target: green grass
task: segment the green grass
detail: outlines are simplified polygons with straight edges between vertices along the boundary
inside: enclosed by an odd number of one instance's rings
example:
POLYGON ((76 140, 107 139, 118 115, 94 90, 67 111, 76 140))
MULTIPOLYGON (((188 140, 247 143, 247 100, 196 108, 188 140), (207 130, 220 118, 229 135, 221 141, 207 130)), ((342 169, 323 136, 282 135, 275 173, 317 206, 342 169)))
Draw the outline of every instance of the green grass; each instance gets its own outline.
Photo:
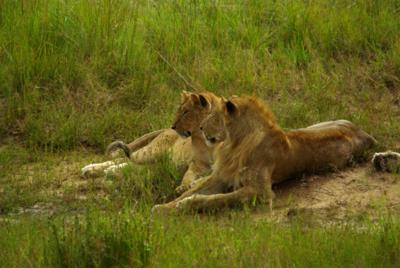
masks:
POLYGON ((107 207, 111 207, 113 211, 118 210, 127 205, 133 208, 166 202, 176 197, 175 188, 179 185, 182 175, 169 160, 167 156, 160 158, 159 162, 149 167, 131 165, 125 168, 115 176, 103 177, 95 179, 81 179, 80 174, 80 169, 89 163, 103 161, 107 158, 89 152, 81 151, 70 153, 43 153, 34 160, 19 158, 20 161, 13 162, 10 158, 24 156, 25 151, 9 153, 10 148, 6 147, 0 154, 0 160, 4 158, 10 162, 3 162, 0 179, 0 216, 18 213, 25 208, 31 209, 36 204, 42 205, 46 204, 43 209, 46 214, 53 211, 60 212, 81 211, 87 206, 94 205, 100 209, 107 207))
POLYGON ((293 223, 289 226, 270 223, 263 221, 255 222, 244 213, 232 213, 223 217, 184 217, 152 218, 146 213, 123 210, 118 213, 103 213, 88 211, 80 216, 56 217, 46 220, 19 219, 18 222, 1 222, 0 256, 3 267, 72 267, 141 267, 145 266, 160 267, 246 267, 250 266, 261 267, 396 267, 400 264, 400 223, 391 218, 383 219, 373 224, 369 223, 351 225, 316 227, 310 228, 299 223, 293 223))
MULTIPOLYGON (((141 266, 162 267, 192 266, 201 267, 294 267, 397 267, 400 263, 400 223, 397 210, 389 210, 383 203, 370 208, 376 216, 370 217, 368 212, 363 210, 341 221, 325 220, 300 214, 282 221, 277 221, 269 217, 268 208, 261 205, 254 207, 250 205, 235 209, 206 214, 168 215, 152 215, 150 209, 154 204, 168 201, 175 197, 174 189, 178 184, 181 175, 166 158, 149 168, 132 165, 124 169, 119 176, 85 180, 79 177, 79 168, 92 161, 101 161, 104 157, 85 151, 68 153, 43 153, 32 162, 28 159, 7 166, 4 170, 5 178, 0 179, 0 251, 1 267, 137 267, 141 266)), ((23 149, 19 148, 18 155, 23 155, 23 149)))
POLYGON ((1 137, 13 137, 26 146, 52 151, 69 150, 82 145, 103 149, 106 144, 117 138, 127 140, 153 129, 167 126, 178 103, 178 94, 183 89, 191 89, 180 77, 177 72, 181 73, 195 88, 211 90, 219 94, 256 94, 270 101, 283 127, 299 127, 319 121, 341 118, 351 119, 372 133, 387 146, 391 145, 400 128, 397 118, 385 115, 398 113, 398 94, 400 61, 399 14, 400 7, 398 1, 261 1, 244 2, 240 1, 123 1, 101 0, 94 3, 85 1, 21 1, 1 1, 0 22, 0 81, 1 137))
POLYGON ((222 95, 256 94, 269 102, 283 128, 303 127, 321 121, 343 118, 351 120, 376 137, 382 147, 399 149, 400 116, 400 2, 396 0, 262 1, 194 1, 67 0, 61 1, 39 0, 0 1, 0 267, 19 267, 203 266, 340 267, 399 267, 400 227, 398 215, 384 216, 377 222, 370 222, 366 216, 357 225, 310 226, 306 223, 290 222, 284 225, 254 220, 252 208, 213 215, 192 215, 157 218, 150 218, 150 206, 172 199, 181 174, 164 159, 150 168, 130 166, 119 177, 84 180, 79 178, 79 169, 88 163, 105 160, 101 154, 107 144, 117 138, 128 142, 149 131, 169 126, 178 103, 180 90, 206 89, 222 95))

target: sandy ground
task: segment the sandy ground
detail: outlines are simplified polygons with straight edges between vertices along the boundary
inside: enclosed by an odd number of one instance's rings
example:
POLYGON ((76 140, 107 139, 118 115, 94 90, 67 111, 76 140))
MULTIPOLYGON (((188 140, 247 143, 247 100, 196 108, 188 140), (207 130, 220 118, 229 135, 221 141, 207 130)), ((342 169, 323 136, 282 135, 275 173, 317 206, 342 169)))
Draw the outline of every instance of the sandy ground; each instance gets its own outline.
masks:
MULTIPOLYGON (((287 181, 275 186, 274 189, 276 196, 274 204, 274 208, 273 217, 279 220, 287 220, 295 217, 310 218, 331 221, 338 221, 363 217, 368 217, 377 218, 384 213, 400 213, 400 176, 393 174, 375 172, 369 164, 364 165, 351 168, 333 173, 328 173, 323 175, 305 176, 303 178, 287 181)), ((263 218, 262 213, 256 218, 263 218)))
MULTIPOLYGON (((392 213, 400 214, 400 175, 374 172, 370 163, 365 164, 332 173, 306 176, 290 180, 274 186, 274 191, 276 195, 272 218, 268 208, 257 208, 254 213, 255 219, 272 219, 280 221, 286 221, 298 217, 331 221, 338 221, 363 217, 378 217, 383 214, 392 213)), ((19 169, 24 171, 22 177, 17 175, 12 179, 30 188, 30 181, 45 176, 42 180, 49 183, 40 183, 41 190, 46 192, 50 190, 53 200, 86 200, 87 195, 94 195, 98 198, 107 198, 107 184, 113 184, 112 180, 105 180, 105 178, 85 179, 80 176, 80 168, 88 163, 87 159, 93 159, 94 155, 90 154, 83 158, 78 153, 69 154, 51 162, 45 167, 41 164, 31 164, 19 169)), ((57 205, 40 202, 28 207, 19 208, 21 213, 27 213, 40 214, 57 210, 57 205)), ((4 185, 0 185, 0 194, 3 190, 4 185)), ((103 157, 96 156, 97 161, 103 157)), ((19 183, 14 186, 18 188, 19 183)))

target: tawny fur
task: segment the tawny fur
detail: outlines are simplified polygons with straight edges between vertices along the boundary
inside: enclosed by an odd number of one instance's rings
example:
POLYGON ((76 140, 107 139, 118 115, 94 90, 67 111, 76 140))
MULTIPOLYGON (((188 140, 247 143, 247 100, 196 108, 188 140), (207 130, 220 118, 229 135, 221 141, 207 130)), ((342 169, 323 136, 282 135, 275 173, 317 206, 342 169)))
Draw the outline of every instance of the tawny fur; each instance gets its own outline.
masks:
POLYGON ((161 134, 162 134, 167 130, 165 129, 160 129, 162 130, 157 130, 146 134, 136 139, 130 143, 126 144, 122 141, 115 141, 109 144, 106 149, 106 155, 110 155, 111 157, 118 156, 118 151, 121 150, 123 151, 126 157, 130 158, 130 154, 146 146, 150 143, 161 134))
POLYGON ((181 193, 190 188, 190 187, 195 180, 211 172, 211 167, 214 160, 214 153, 215 147, 207 147, 200 128, 200 124, 210 112, 214 106, 220 103, 221 98, 210 92, 193 93, 183 92, 181 96, 181 104, 177 112, 172 126, 174 130, 182 136, 184 136, 190 133, 191 141, 191 148, 192 158, 189 164, 189 167, 182 180, 181 184, 176 190, 181 193))
MULTIPOLYGON (((193 182, 200 177, 210 173, 213 160, 213 153, 214 149, 206 146, 199 127, 200 123, 209 113, 214 103, 218 103, 220 98, 209 92, 195 93, 183 92, 181 95, 181 104, 176 114, 172 129, 160 130, 146 134, 131 143, 127 145, 118 141, 113 143, 108 146, 108 153, 115 151, 115 149, 122 149, 126 155, 127 153, 131 161, 136 164, 151 164, 159 160, 162 155, 169 153, 172 161, 178 169, 185 171, 181 184, 177 189, 178 192, 182 192, 188 189, 193 182)), ((121 159, 114 161, 110 161, 103 163, 88 165, 82 169, 83 176, 98 176, 103 170, 116 171, 120 167, 121 159)))
POLYGON ((213 110, 201 125, 205 138, 210 141, 217 137, 221 142, 216 153, 216 161, 211 175, 201 180, 196 186, 182 194, 179 198, 169 203, 156 206, 153 210, 176 209, 201 209, 216 208, 250 200, 256 197, 262 200, 269 200, 272 210, 272 199, 274 195, 271 188, 272 184, 282 181, 300 173, 331 169, 339 169, 344 167, 358 155, 375 143, 375 139, 348 121, 342 120, 321 123, 305 128, 284 132, 278 125, 272 113, 266 104, 256 97, 236 97, 229 101, 223 101, 213 107, 213 110))

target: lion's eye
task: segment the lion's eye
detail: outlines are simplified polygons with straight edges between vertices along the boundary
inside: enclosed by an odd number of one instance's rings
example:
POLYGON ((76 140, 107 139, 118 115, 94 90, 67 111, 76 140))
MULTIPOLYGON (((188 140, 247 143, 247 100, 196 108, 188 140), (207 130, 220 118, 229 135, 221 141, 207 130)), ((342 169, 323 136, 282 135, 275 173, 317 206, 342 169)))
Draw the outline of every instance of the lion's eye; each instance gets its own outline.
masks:
POLYGON ((183 115, 187 114, 188 112, 188 110, 185 110, 183 113, 183 115))

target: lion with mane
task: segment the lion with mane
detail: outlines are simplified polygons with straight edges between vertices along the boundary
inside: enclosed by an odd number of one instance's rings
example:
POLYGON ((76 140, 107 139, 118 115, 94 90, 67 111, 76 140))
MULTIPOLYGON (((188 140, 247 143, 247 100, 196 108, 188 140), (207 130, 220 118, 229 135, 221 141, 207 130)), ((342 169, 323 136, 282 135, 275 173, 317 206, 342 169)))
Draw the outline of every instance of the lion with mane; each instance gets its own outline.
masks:
POLYGON ((212 145, 217 142, 216 160, 211 175, 200 179, 196 185, 171 202, 153 207, 155 211, 175 209, 180 210, 192 209, 199 210, 223 207, 257 198, 268 201, 272 211, 272 200, 274 196, 271 186, 300 173, 313 172, 329 169, 339 169, 344 167, 356 157, 376 143, 375 139, 349 121, 343 120, 324 122, 305 128, 287 131, 283 131, 278 125, 273 114, 265 103, 257 97, 235 97, 230 100, 221 100, 218 105, 214 105, 211 112, 201 125, 201 129, 208 144, 212 145))

